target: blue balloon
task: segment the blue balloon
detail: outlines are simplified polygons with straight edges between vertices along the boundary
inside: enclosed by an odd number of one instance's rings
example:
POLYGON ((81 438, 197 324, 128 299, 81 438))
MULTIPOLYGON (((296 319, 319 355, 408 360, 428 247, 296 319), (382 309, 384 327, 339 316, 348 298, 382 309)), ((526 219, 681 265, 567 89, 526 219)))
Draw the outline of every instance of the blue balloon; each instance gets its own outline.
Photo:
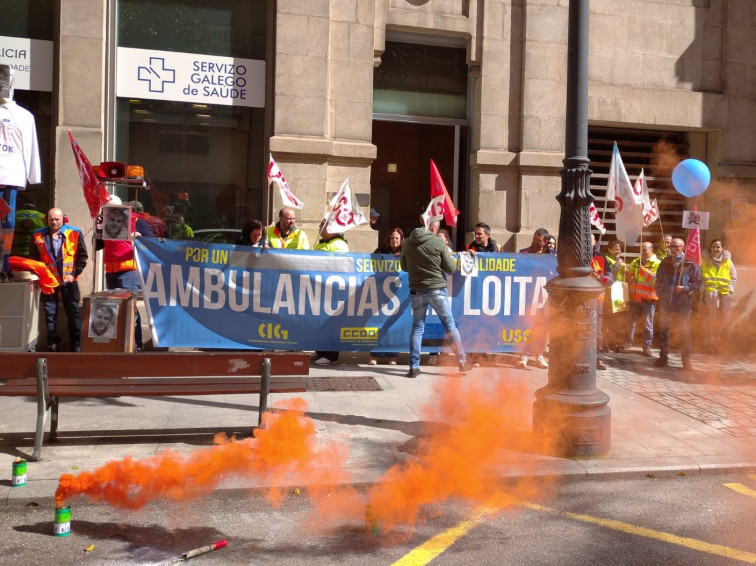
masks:
POLYGON ((696 159, 686 159, 678 164, 674 169, 672 175, 672 182, 677 192, 687 197, 695 197, 704 193, 707 189, 711 180, 711 175, 707 166, 702 162, 696 159))

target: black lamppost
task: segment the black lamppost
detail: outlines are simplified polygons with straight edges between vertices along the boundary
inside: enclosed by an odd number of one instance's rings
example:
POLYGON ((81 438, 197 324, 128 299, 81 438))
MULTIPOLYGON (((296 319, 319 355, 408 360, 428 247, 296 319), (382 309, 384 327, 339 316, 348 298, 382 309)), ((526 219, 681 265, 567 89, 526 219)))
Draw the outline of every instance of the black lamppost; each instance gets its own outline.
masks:
POLYGON ((611 412, 608 406, 609 397, 596 388, 596 316, 597 300, 604 288, 591 275, 592 248, 590 236, 589 207, 594 198, 589 189, 591 171, 588 167, 587 143, 589 0, 570 0, 569 8, 566 129, 564 168, 561 172, 562 186, 558 199, 561 206, 558 247, 558 276, 548 282, 550 363, 548 385, 536 391, 533 416, 535 433, 550 443, 552 452, 561 456, 600 456, 609 453, 611 412))

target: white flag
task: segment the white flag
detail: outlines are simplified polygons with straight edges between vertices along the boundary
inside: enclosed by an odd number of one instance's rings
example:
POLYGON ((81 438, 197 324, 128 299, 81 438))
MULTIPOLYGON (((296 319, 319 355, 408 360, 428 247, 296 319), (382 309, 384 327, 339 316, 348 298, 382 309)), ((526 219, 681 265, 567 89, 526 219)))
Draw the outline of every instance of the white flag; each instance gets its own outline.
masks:
POLYGON ((275 182, 279 189, 283 206, 292 208, 301 209, 304 207, 304 203, 294 195, 279 168, 273 158, 271 153, 269 159, 269 164, 267 173, 268 183, 275 182))
POLYGON ((629 245, 636 243, 644 224, 644 217, 642 209, 642 195, 635 193, 620 155, 615 141, 610 168, 607 189, 607 199, 613 198, 615 205, 615 226, 617 238, 629 245))
POLYGON ((598 212, 593 202, 590 203, 589 209, 590 223, 594 226, 599 230, 602 235, 606 235, 606 228, 600 217, 598 212))
POLYGON ((655 198, 650 204, 648 211, 644 215, 644 228, 648 226, 660 218, 659 207, 655 198))
POLYGON ((367 222, 367 221, 356 200, 352 196, 352 190, 348 178, 342 183, 339 190, 330 203, 331 210, 326 219, 325 230, 333 234, 342 233, 351 228, 367 222))
POLYGON ((427 229, 432 221, 436 220, 440 220, 444 218, 444 205, 445 195, 439 195, 433 198, 432 198, 425 212, 421 216, 423 220, 425 228, 427 229))
POLYGON ((636 195, 641 194, 642 212, 644 219, 643 227, 645 228, 659 218, 659 213, 657 204, 655 199, 651 201, 648 188, 643 168, 634 186, 634 192, 636 195))

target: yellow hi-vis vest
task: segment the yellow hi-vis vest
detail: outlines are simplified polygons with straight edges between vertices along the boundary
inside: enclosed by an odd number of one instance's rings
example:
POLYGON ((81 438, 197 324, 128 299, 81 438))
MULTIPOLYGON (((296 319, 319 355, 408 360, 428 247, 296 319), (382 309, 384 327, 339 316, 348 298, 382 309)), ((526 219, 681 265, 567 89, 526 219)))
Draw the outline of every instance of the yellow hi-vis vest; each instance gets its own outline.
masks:
POLYGON ((656 276, 656 272, 661 262, 655 255, 646 260, 642 265, 639 257, 635 259, 630 263, 628 270, 628 283, 631 301, 635 302, 650 301, 657 301, 659 300, 654 287, 656 276))
POLYGON ((731 260, 729 259, 720 264, 718 270, 712 261, 705 262, 702 266, 702 276, 706 292, 712 292, 717 291, 723 295, 730 294, 730 288, 731 279, 730 275, 731 260))
POLYGON ((267 240, 271 248, 304 249, 310 249, 310 245, 307 236, 300 228, 296 228, 290 232, 288 236, 284 239, 277 228, 276 224, 267 227, 266 232, 267 240))

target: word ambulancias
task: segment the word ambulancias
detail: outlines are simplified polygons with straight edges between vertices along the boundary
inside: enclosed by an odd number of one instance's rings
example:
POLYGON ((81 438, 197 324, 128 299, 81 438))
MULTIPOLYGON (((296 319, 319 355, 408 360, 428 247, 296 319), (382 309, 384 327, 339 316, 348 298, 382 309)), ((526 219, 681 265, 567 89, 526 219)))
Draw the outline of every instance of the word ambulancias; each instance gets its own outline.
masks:
MULTIPOLYGON (((258 313, 301 315, 318 315, 322 313, 332 316, 394 315, 402 305, 398 293, 403 285, 400 276, 388 274, 364 277, 354 275, 305 273, 299 274, 233 269, 223 270, 214 268, 188 267, 178 265, 164 266, 153 263, 148 265, 143 291, 145 299, 157 301, 158 306, 179 306, 214 310, 229 308, 235 312, 251 311, 258 313)), ((531 315, 546 302, 546 277, 520 276, 486 276, 481 281, 484 292, 473 296, 472 285, 465 284, 462 292, 463 313, 471 315, 531 315)))

